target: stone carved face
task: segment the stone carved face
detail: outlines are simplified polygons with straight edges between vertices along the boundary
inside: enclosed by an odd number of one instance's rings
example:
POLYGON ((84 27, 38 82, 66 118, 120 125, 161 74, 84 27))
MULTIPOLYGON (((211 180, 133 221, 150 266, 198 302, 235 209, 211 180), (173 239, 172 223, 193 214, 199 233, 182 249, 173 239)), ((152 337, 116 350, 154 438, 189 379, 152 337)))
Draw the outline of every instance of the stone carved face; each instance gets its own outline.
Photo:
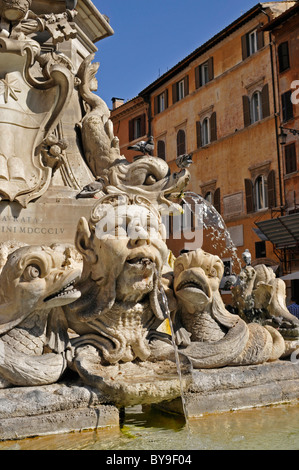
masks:
POLYGON ((212 302, 214 293, 218 290, 224 271, 223 263, 219 257, 205 252, 201 249, 183 254, 176 259, 174 267, 174 290, 179 302, 184 304, 184 308, 190 313, 194 313, 196 309, 198 310, 203 309, 212 302))
POLYGON ((86 276, 96 283, 99 289, 98 301, 101 308, 111 308, 115 301, 124 302, 124 301, 135 302, 139 301, 152 290, 156 277, 160 275, 163 264, 167 261, 168 250, 163 238, 164 233, 159 214, 149 202, 144 197, 136 197, 132 205, 127 196, 120 198, 109 196, 98 202, 94 209, 88 226, 86 220, 82 218, 79 223, 76 238, 76 246, 83 256, 84 260, 84 271, 86 276))

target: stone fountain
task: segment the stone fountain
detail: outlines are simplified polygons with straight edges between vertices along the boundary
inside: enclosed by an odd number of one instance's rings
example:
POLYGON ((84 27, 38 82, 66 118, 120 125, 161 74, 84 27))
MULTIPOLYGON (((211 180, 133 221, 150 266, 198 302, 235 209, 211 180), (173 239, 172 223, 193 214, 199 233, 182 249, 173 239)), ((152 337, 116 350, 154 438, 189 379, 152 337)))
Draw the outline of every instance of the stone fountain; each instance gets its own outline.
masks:
MULTIPOLYGON (((196 417, 204 412, 221 411, 299 399, 299 366, 290 359, 298 346, 299 322, 287 312, 282 282, 264 267, 245 266, 240 275, 241 282, 234 289, 235 314, 227 309, 221 297, 219 287, 225 270, 220 257, 206 252, 200 248, 180 256, 172 264, 162 217, 183 211, 177 197, 187 186, 191 175, 186 168, 172 175, 166 162, 145 152, 130 163, 120 154, 118 138, 114 134, 107 106, 97 94, 96 73, 100 64, 93 63, 94 54, 82 46, 88 41, 82 30, 82 7, 95 9, 89 0, 80 0, 76 10, 68 10, 64 1, 0 0, 0 71, 0 196, 1 228, 0 267, 0 436, 2 440, 106 426, 119 426, 119 409, 135 404, 150 405, 196 417)), ((105 18, 96 11, 96 18, 110 34, 111 29, 105 18)))

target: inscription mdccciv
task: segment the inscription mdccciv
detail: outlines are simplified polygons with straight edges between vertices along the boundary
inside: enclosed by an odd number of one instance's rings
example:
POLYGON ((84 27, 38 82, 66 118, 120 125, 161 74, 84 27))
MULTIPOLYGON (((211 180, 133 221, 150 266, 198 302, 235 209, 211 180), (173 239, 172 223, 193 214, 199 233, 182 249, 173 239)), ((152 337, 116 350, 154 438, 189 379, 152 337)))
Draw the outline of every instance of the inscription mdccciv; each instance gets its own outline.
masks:
POLYGON ((20 218, 6 215, 0 217, 0 233, 22 234, 53 235, 60 235, 64 234, 65 229, 61 227, 53 226, 45 226, 42 221, 35 217, 26 216, 18 217, 20 218))

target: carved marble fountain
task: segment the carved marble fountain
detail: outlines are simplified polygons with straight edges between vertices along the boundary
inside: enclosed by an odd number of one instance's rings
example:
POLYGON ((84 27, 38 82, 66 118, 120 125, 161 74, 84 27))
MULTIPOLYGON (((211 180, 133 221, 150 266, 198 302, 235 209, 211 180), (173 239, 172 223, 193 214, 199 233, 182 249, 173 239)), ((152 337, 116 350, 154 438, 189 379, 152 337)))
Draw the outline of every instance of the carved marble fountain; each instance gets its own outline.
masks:
MULTIPOLYGON (((182 254, 172 264, 161 214, 173 214, 182 210, 177 198, 187 187, 191 175, 185 168, 172 175, 166 162, 145 151, 130 163, 120 154, 118 138, 114 135, 108 107, 95 92, 97 88, 95 76, 100 64, 94 63, 93 44, 82 24, 82 7, 95 9, 90 0, 79 0, 76 10, 67 10, 64 1, 0 0, 1 29, 0 34, 0 211, 1 215, 0 280, 0 438, 4 440, 102 426, 119 425, 119 408, 137 404, 151 405, 195 417, 205 412, 222 411, 299 399, 299 366, 291 358, 299 343, 299 321, 286 310, 284 284, 266 266, 245 266, 239 275, 240 282, 233 289, 234 313, 228 310, 221 297, 219 287, 225 270, 220 257, 198 249, 182 254)), ((112 35, 111 29, 105 18, 97 11, 95 18, 112 35)))

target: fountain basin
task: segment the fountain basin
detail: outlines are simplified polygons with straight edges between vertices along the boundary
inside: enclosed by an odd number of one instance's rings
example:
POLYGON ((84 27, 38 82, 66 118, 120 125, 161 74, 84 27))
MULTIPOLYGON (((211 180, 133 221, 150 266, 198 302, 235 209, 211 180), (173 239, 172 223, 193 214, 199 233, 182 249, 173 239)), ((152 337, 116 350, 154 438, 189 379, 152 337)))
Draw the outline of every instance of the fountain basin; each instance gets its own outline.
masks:
MULTIPOLYGON (((293 402, 299 399, 299 363, 293 363, 289 361, 279 361, 266 363, 259 365, 231 367, 226 367, 219 369, 193 370, 193 383, 185 394, 185 404, 187 413, 189 418, 197 418, 206 414, 239 410, 247 408, 260 407, 293 402)), ((164 402, 154 406, 164 411, 174 413, 183 414, 182 403, 177 399, 170 402, 164 402)))

